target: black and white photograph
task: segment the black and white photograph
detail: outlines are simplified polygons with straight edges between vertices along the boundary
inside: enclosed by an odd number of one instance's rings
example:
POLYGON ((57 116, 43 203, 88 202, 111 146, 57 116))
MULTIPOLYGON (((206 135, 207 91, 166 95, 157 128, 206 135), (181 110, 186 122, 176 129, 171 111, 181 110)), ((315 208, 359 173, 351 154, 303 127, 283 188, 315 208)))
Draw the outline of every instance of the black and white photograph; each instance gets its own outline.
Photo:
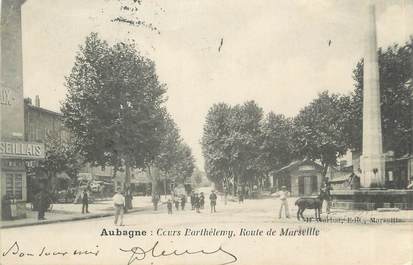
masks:
POLYGON ((413 265, 413 0, 30 0, 0 0, 0 186, 1 190, 0 265, 303 265, 413 265))

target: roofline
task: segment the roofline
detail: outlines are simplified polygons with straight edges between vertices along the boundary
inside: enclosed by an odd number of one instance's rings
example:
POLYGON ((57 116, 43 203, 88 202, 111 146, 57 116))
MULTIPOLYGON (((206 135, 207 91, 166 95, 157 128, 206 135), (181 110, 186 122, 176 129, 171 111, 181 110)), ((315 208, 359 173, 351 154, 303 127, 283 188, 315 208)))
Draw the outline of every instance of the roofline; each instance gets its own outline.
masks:
POLYGON ((275 175, 281 173, 289 169, 300 165, 304 163, 309 162, 313 164, 320 169, 323 167, 314 161, 310 159, 304 158, 306 159, 300 160, 296 160, 287 165, 276 171, 272 174, 275 175))
POLYGON ((46 113, 58 116, 63 117, 63 114, 59 112, 57 112, 50 110, 30 104, 26 104, 24 105, 28 107, 37 111, 47 112, 46 113))

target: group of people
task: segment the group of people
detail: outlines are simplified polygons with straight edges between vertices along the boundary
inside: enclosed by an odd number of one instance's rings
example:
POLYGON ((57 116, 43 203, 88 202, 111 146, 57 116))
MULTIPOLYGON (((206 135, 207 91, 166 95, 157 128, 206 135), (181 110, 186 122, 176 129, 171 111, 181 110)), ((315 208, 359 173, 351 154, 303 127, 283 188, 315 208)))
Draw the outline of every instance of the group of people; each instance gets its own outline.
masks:
MULTIPOLYGON (((175 196, 172 198, 168 199, 167 204, 168 214, 172 214, 173 203, 175 206, 176 211, 178 211, 181 207, 181 210, 184 210, 187 201, 186 196, 182 194, 182 195, 175 196)), ((157 210, 157 208, 154 209, 157 210)))
MULTIPOLYGON (((187 199, 186 195, 183 194, 178 196, 174 196, 168 199, 166 203, 168 212, 168 214, 173 214, 173 207, 175 204, 175 210, 178 211, 179 209, 184 210, 187 199)), ((203 192, 198 193, 194 192, 191 192, 190 197, 191 210, 193 210, 200 214, 200 210, 205 208, 205 196, 203 192)), ((209 197, 210 203, 210 207, 211 213, 216 212, 216 208, 217 196, 215 192, 216 191, 212 191, 209 197)), ((154 205, 154 210, 158 210, 158 204, 160 200, 160 196, 157 194, 153 196, 152 201, 154 205)))
POLYGON ((192 192, 190 196, 191 209, 194 210, 196 210, 197 213, 200 213, 200 209, 204 209, 205 201, 205 197, 203 192, 200 193, 200 194, 192 192))

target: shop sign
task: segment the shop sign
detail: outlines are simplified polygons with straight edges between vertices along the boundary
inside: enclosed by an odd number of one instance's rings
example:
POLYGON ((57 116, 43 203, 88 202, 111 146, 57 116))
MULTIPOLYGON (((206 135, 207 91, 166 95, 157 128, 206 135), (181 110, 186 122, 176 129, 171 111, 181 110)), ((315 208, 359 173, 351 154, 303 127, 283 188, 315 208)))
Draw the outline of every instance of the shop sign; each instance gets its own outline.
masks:
POLYGON ((10 142, 0 141, 0 156, 3 158, 11 158, 34 159, 45 159, 45 147, 43 143, 20 142, 10 142))

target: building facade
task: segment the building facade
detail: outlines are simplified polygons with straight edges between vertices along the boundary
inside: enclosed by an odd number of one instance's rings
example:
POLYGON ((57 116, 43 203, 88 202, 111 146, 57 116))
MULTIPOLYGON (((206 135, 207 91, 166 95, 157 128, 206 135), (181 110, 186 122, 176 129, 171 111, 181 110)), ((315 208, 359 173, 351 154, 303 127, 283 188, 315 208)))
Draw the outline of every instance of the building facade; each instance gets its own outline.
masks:
POLYGON ((293 196, 301 196, 318 195, 322 181, 322 167, 318 164, 310 160, 306 160, 295 161, 275 172, 272 177, 273 188, 280 190, 282 186, 286 186, 293 196))
MULTIPOLYGON (((70 132, 64 127, 62 114, 40 107, 40 98, 36 95, 34 105, 29 97, 24 100, 24 140, 30 142, 45 143, 49 137, 57 137, 62 141, 67 141, 70 137, 70 132)), ((35 170, 39 160, 30 160, 25 162, 26 166, 27 184, 25 193, 27 194, 26 201, 33 201, 34 196, 38 193, 41 187, 41 183, 47 182, 47 177, 45 173, 40 170, 35 170)))
POLYGON ((40 107, 40 100, 38 96, 36 97, 34 106, 30 98, 25 99, 24 114, 25 133, 24 131, 25 140, 27 141, 44 143, 49 136, 56 135, 62 140, 68 140, 70 136, 68 129, 64 126, 63 121, 63 114, 46 109, 40 107))

